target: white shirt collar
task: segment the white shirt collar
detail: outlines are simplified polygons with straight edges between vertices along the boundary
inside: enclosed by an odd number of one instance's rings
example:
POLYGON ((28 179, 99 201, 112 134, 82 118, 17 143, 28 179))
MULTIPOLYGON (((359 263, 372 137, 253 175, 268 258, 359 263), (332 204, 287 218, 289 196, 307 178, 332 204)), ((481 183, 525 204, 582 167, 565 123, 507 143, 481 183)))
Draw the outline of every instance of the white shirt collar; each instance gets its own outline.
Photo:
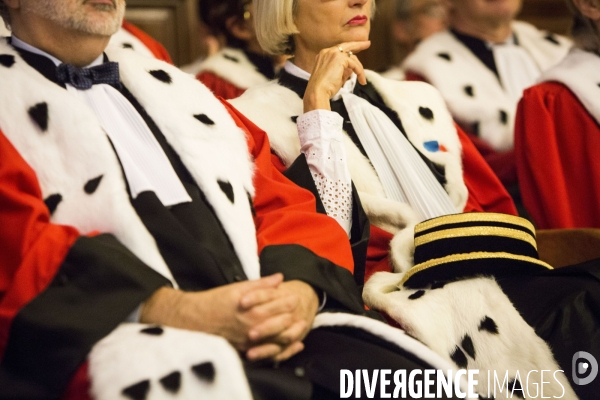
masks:
MULTIPOLYGON (((51 55, 23 41, 14 35, 12 35, 11 40, 11 44, 15 47, 36 54, 43 56, 49 59, 57 66, 63 63, 62 61, 51 55)), ((103 64, 104 60, 104 55, 102 54, 90 64, 85 67, 91 67, 103 64)))
MULTIPOLYGON (((304 80, 310 80, 311 74, 302 69, 289 60, 287 60, 284 66, 285 71, 292 75, 304 80)), ((357 80, 357 76, 354 72, 350 78, 346 81, 338 93, 333 99, 337 98, 341 91, 352 93, 355 87, 357 80)))

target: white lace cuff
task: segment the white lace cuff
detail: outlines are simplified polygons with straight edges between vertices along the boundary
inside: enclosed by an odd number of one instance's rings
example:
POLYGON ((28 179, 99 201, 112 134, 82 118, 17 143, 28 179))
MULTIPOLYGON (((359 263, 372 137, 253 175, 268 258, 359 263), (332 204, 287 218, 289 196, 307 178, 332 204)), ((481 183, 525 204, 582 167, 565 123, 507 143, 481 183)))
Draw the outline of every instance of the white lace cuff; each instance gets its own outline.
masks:
POLYGON ((298 132, 301 145, 301 151, 305 156, 322 202, 328 215, 336 220, 350 236, 352 222, 352 196, 351 179, 347 163, 347 159, 343 141, 343 118, 337 113, 324 110, 313 110, 298 117, 297 122, 298 132))

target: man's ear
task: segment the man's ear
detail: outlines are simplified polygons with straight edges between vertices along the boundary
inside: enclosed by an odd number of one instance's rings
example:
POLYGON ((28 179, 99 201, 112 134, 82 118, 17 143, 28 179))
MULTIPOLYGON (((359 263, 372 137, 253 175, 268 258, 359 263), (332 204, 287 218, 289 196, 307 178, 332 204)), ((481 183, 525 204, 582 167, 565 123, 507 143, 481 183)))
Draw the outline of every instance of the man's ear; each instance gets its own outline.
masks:
POLYGON ((232 16, 225 21, 225 25, 229 33, 237 39, 247 42, 254 38, 254 31, 252 25, 252 21, 237 17, 238 16, 232 16))
POLYGON ((600 5, 598 0, 573 0, 574 4, 577 8, 585 17, 589 18, 594 21, 600 20, 600 5))

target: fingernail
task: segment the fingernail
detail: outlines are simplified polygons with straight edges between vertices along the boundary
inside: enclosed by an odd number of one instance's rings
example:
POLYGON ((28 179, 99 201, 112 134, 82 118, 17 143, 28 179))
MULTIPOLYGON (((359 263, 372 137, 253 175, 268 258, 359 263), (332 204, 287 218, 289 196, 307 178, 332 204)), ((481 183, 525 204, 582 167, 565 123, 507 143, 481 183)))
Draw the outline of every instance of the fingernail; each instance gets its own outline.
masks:
POLYGON ((255 330, 253 330, 249 332, 249 338, 251 339, 255 339, 259 336, 259 332, 255 330))

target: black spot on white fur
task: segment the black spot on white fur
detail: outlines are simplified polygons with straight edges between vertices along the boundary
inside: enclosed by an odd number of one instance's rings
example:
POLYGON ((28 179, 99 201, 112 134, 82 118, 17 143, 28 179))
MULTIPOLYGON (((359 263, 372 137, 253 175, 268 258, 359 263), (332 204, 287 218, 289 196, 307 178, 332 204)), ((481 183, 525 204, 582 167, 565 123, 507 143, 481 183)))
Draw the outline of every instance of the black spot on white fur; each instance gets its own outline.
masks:
POLYGON ((470 336, 468 334, 463 337, 463 338, 461 342, 461 345, 463 349, 471 358, 475 359, 476 355, 473 342, 470 336))
POLYGON ((122 43, 122 48, 127 49, 134 49, 133 45, 130 43, 122 43))
POLYGON ((499 333, 497 324, 496 324, 494 320, 487 316, 480 322, 479 328, 478 326, 479 331, 486 331, 493 334, 497 334, 499 333))
POLYGON ((48 127, 48 106, 46 102, 42 102, 35 105, 29 108, 28 113, 32 119, 44 133, 48 127))
POLYGON ((168 84, 172 83, 172 79, 171 77, 166 71, 162 70, 151 70, 153 71, 149 71, 149 72, 152 76, 160 81, 168 84))
POLYGON ((181 384, 181 372, 176 371, 158 380, 165 390, 171 393, 176 393, 180 390, 181 384))
POLYGON ((49 196, 44 200, 44 201, 49 211, 49 212, 51 216, 55 211, 59 204, 62 200, 62 195, 58 194, 53 194, 49 196))
POLYGON ((419 112, 421 116, 425 119, 430 121, 434 119, 434 115, 432 110, 426 107, 419 107, 419 112))
POLYGON ((465 93, 470 97, 474 97, 474 91, 473 86, 469 85, 468 85, 463 88, 465 93))
POLYGON ((124 396, 133 400, 145 400, 149 392, 150 388, 150 380, 145 380, 130 386, 122 390, 122 393, 124 396))
POLYGON ((503 110, 499 110, 499 118, 501 123, 505 125, 508 123, 508 116, 507 112, 503 110))
POLYGON ((425 294, 425 291, 423 290, 419 290, 411 294, 408 298, 412 300, 417 299, 421 297, 425 294))
POLYGON ((84 187, 84 191, 88 194, 93 194, 97 189, 103 177, 103 174, 99 176, 90 180, 86 183, 84 187))
POLYGON ((467 358, 460 348, 456 346, 450 357, 460 368, 467 368, 468 362, 467 358))
POLYGON ((517 379, 513 379, 515 380, 511 380, 508 384, 508 388, 510 392, 513 395, 510 397, 516 397, 524 399, 525 398, 524 394, 524 390, 519 380, 517 379))
POLYGON ((15 58, 13 55, 5 54, 0 54, 0 65, 9 68, 13 66, 15 62, 15 58))
POLYGON ((251 210, 253 216, 256 216, 256 212, 254 206, 252 197, 250 193, 246 192, 248 199, 251 210))
POLYGON ((545 39, 550 42, 556 45, 560 45, 560 43, 554 34, 550 33, 549 33, 545 36, 544 40, 545 39))
POLYGON ((293 123, 297 123, 298 116, 292 116, 291 119, 293 123))
POLYGON ((233 62, 238 63, 240 62, 238 58, 232 56, 226 55, 228 54, 223 54, 223 56, 224 58, 233 62))
POLYGON ((451 61, 452 59, 449 53, 441 52, 442 53, 438 53, 437 56, 448 61, 451 61))
POLYGON ((232 185, 228 182, 220 181, 219 179, 218 183, 220 187, 223 192, 231 202, 232 203, 234 203, 234 193, 232 185))
POLYGON ((196 114, 198 115, 194 115, 194 118, 206 125, 215 125, 215 122, 205 114, 196 114))
POLYGON ((216 375, 216 371, 212 362, 205 362, 191 367, 194 374, 201 380, 211 383, 214 381, 216 375))
POLYGON ((152 327, 148 327, 141 330, 140 333, 144 333, 145 334, 159 336, 163 334, 164 332, 163 328, 159 326, 154 326, 152 327))
POLYGON ((478 122, 476 122, 472 124, 471 133, 476 136, 480 136, 480 123, 478 122))

